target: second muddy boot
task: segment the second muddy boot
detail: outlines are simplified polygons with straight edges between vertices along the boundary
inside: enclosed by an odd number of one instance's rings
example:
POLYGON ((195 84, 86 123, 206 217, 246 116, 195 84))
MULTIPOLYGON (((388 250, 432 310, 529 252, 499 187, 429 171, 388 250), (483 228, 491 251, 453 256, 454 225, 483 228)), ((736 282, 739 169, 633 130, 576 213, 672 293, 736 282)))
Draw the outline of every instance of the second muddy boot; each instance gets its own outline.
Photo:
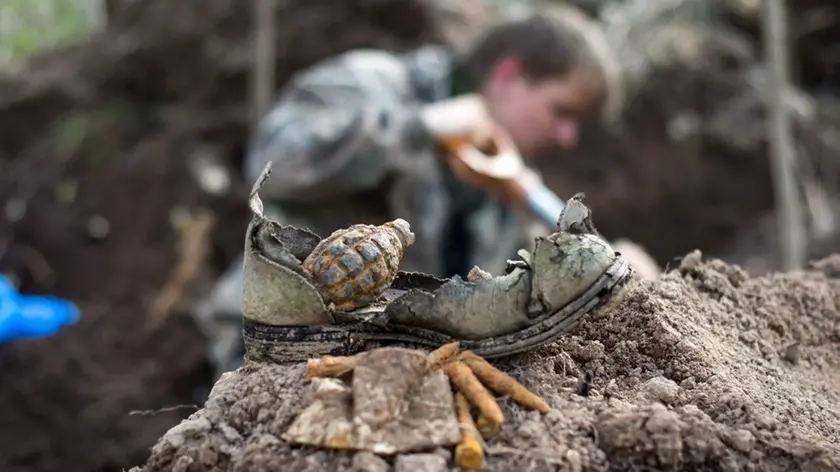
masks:
MULTIPOLYGON (((359 234, 349 245, 346 237, 324 239, 302 229, 282 225, 264 215, 258 191, 271 172, 268 165, 252 190, 250 205, 255 215, 246 233, 243 291, 244 334, 247 358, 254 360, 298 361, 325 354, 346 355, 365 349, 370 342, 436 347, 451 341, 460 341, 462 348, 488 358, 517 353, 547 344, 573 329, 582 316, 612 300, 629 280, 633 269, 593 230, 590 211, 582 202, 582 195, 573 196, 560 216, 555 233, 537 240, 532 254, 520 250, 521 260, 510 262, 505 273, 495 276, 475 268, 466 281, 458 276, 445 280, 419 273, 391 273, 391 264, 366 278, 360 275, 364 270, 363 240, 370 242, 369 234, 359 234), (339 307, 326 301, 324 287, 318 288, 325 275, 312 273, 319 265, 306 261, 317 247, 317 254, 332 254, 331 264, 320 269, 340 272, 348 296, 355 291, 365 292, 359 303, 344 299, 339 307), (381 280, 393 280, 387 287, 381 280)), ((366 230, 383 234, 368 250, 372 264, 381 252, 399 258, 403 249, 394 246, 414 242, 406 221, 396 220, 398 228, 376 227, 366 230)))

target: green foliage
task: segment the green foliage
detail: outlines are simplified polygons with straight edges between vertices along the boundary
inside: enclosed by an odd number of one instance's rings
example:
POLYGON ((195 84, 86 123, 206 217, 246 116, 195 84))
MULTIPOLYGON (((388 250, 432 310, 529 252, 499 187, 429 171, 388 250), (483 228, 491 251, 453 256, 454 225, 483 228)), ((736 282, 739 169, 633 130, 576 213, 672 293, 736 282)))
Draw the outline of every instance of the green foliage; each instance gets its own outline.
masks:
POLYGON ((0 63, 22 58, 39 50, 51 47, 83 37, 101 24, 102 14, 101 0, 0 0, 0 63))

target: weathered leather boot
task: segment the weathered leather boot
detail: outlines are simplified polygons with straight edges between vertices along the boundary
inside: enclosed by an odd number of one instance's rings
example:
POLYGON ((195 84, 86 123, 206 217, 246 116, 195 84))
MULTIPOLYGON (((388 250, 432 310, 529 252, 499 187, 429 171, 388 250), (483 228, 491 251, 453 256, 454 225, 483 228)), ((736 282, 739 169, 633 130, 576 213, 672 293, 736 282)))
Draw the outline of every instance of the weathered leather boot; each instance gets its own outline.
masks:
POLYGON ((533 252, 520 251, 521 260, 510 261, 505 272, 494 276, 475 267, 467 278, 439 279, 425 274, 400 272, 378 299, 348 311, 340 311, 328 305, 303 267, 303 262, 321 241, 320 237, 306 230, 281 225, 264 214, 258 192, 271 173, 268 165, 251 191, 250 206, 254 214, 246 235, 243 289, 244 335, 247 359, 281 362, 299 361, 326 354, 347 355, 378 345, 393 343, 433 348, 457 340, 463 349, 490 358, 522 352, 551 342, 573 329, 584 315, 606 304, 620 294, 633 273, 628 263, 597 235, 591 221, 591 212, 582 202, 583 194, 573 196, 558 219, 557 231, 544 238, 537 238, 533 252))

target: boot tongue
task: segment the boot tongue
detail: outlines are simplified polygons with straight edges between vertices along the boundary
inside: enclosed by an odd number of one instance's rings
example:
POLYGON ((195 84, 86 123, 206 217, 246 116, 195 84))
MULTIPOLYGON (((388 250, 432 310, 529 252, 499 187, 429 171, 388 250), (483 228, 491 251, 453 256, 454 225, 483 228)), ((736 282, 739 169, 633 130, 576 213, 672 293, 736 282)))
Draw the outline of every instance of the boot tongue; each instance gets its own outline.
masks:
POLYGON ((591 220, 591 210, 584 205, 582 201, 586 196, 582 193, 578 193, 567 202, 557 222, 557 231, 575 234, 591 234, 598 235, 591 220))

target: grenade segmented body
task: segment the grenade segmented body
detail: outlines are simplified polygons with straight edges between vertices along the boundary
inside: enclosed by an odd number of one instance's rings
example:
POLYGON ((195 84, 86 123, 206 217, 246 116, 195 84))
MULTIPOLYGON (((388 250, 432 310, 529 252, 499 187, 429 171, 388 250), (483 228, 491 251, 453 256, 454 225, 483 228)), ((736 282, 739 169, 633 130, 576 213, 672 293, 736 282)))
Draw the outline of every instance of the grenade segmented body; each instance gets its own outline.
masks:
POLYGON ((303 268, 306 273, 327 304, 333 303, 337 310, 348 311, 369 304, 381 296, 393 282, 397 274, 399 265, 406 249, 414 242, 415 236, 410 230, 410 225, 404 219, 397 219, 379 226, 369 225, 355 225, 335 232, 320 242, 303 262, 303 268))

